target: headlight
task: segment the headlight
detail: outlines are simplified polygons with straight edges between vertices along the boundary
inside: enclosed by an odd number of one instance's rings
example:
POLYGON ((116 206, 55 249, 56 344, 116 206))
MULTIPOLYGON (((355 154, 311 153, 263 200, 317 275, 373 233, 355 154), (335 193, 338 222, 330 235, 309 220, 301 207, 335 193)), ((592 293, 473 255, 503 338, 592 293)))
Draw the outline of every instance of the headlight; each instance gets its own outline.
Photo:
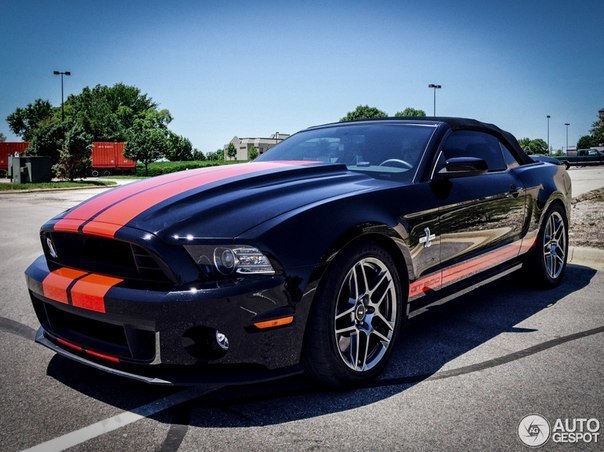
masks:
POLYGON ((206 275, 210 276, 217 271, 221 275, 227 276, 232 274, 253 275, 263 274, 264 275, 273 275, 275 272, 268 258, 256 248, 248 246, 239 245, 227 246, 185 245, 184 247, 206 275))

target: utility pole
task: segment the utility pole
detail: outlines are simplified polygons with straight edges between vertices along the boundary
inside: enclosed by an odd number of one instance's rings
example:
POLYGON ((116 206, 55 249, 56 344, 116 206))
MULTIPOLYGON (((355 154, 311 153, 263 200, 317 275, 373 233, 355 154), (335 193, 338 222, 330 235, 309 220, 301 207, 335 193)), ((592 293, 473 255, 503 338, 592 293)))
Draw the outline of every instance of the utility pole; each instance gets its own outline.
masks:
POLYGON ((66 76, 70 76, 72 72, 68 71, 64 71, 64 72, 55 70, 53 73, 55 75, 60 75, 61 79, 61 115, 62 123, 64 120, 64 90, 63 77, 66 76))
POLYGON ((436 90, 442 88, 442 85, 438 84, 429 84, 428 87, 433 89, 434 90, 433 105, 433 116, 436 116, 436 90))
POLYGON ((551 153, 550 140, 550 120, 551 116, 549 115, 547 115, 547 139, 548 151, 548 155, 552 154, 551 153))

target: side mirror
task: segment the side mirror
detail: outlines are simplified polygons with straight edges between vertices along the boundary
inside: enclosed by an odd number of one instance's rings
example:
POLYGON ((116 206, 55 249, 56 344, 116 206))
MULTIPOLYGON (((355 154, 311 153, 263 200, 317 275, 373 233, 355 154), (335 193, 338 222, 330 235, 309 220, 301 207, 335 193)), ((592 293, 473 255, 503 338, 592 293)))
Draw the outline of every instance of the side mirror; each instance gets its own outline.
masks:
POLYGON ((443 179, 447 179, 472 176, 480 175, 486 173, 488 170, 487 162, 483 159, 474 157, 458 157, 449 159, 445 163, 445 167, 438 172, 439 177, 443 179))

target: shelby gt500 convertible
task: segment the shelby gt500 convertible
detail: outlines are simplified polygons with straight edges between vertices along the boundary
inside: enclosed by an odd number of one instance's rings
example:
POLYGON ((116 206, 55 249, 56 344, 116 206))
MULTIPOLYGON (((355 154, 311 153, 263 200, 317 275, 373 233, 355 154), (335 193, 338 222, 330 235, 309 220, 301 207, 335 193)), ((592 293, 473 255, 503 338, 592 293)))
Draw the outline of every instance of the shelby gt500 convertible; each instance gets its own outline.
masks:
POLYGON ((571 183, 564 167, 534 161, 524 153, 513 136, 492 125, 460 118, 416 118, 361 121, 312 127, 288 138, 251 163, 199 169, 152 178, 105 192, 57 216, 41 228, 42 255, 26 271, 28 290, 41 325, 36 340, 63 356, 112 373, 158 384, 187 384, 196 382, 257 380, 304 371, 324 383, 335 385, 362 383, 382 372, 406 320, 454 297, 522 268, 533 281, 545 287, 558 284, 564 275, 567 257, 571 183))

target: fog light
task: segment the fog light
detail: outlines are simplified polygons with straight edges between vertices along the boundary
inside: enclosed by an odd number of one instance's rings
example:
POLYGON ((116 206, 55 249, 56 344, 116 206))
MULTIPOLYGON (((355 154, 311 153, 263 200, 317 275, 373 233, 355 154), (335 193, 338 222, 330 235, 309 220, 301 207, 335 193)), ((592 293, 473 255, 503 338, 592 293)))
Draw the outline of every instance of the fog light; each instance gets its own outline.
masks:
POLYGON ((182 345, 189 354, 202 362, 206 362, 219 359, 227 354, 229 347, 229 342, 226 336, 213 328, 202 326, 195 326, 185 331, 181 339, 182 345))
POLYGON ((215 335, 216 339, 216 342, 221 349, 225 351, 229 350, 229 342, 227 336, 222 333, 218 331, 217 330, 215 335))

